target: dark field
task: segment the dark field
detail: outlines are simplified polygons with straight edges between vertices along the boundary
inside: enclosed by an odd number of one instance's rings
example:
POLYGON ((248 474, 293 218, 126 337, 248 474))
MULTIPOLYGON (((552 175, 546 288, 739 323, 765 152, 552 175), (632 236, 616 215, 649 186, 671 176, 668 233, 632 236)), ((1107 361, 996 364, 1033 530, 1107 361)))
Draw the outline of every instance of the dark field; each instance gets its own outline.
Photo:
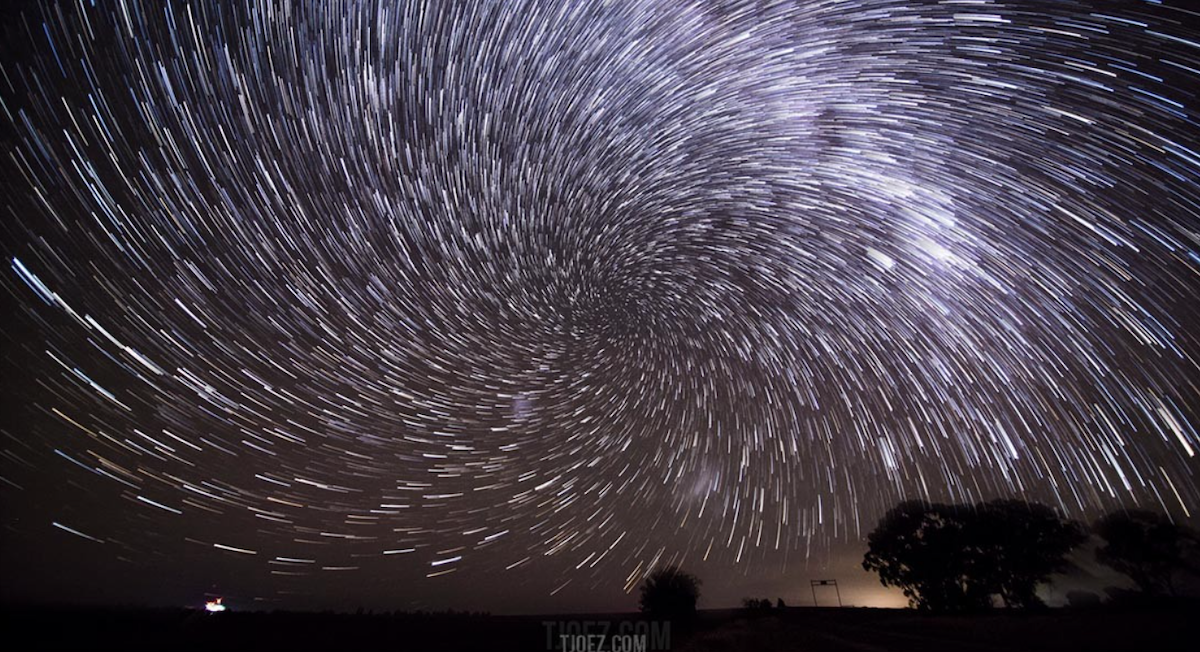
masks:
POLYGON ((403 651, 434 650, 613 652, 645 650, 851 651, 866 652, 889 650, 982 652, 1004 650, 1200 650, 1195 631, 1196 603, 1153 607, 1080 610, 1054 610, 1037 613, 990 613, 970 616, 928 615, 909 610, 791 608, 753 616, 737 610, 704 611, 692 625, 673 624, 665 636, 664 628, 629 615, 502 616, 254 612, 210 614, 194 610, 6 609, 2 617, 7 650, 380 650, 403 651), (563 648, 559 629, 548 631, 547 622, 569 623, 594 637, 563 648), (632 637, 613 636, 633 631, 632 637))

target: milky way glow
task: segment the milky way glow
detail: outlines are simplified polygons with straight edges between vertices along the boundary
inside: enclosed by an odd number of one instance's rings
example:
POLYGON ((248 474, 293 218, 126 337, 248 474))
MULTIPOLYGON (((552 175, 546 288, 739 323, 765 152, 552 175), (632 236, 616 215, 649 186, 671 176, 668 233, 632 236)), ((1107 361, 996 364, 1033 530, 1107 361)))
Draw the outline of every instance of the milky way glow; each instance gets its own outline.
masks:
POLYGON ((9 303, 4 388, 12 404, 0 462, 5 510, 32 513, 5 536, 66 540, 132 561, 172 541, 229 563, 250 563, 295 580, 381 568, 519 576, 553 566, 552 588, 576 578, 632 588, 653 565, 704 560, 738 572, 801 560, 862 536, 900 498, 970 501, 1008 495, 1043 501, 1078 519, 1134 504, 1189 517, 1199 502, 1200 332, 1200 17, 1179 2, 804 1, 245 2, 76 1, 7 9, 2 67, 4 289, 9 303))

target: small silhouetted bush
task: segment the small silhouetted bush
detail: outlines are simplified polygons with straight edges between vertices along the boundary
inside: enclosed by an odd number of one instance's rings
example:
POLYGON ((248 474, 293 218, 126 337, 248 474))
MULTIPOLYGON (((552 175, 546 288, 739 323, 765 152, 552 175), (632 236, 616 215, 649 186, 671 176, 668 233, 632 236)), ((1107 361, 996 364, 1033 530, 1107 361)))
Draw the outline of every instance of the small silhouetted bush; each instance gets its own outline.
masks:
POLYGON ((695 615, 701 581, 695 576, 685 572, 674 566, 668 566, 651 572, 644 581, 641 587, 640 608, 643 613, 653 617, 671 619, 686 619, 695 615))

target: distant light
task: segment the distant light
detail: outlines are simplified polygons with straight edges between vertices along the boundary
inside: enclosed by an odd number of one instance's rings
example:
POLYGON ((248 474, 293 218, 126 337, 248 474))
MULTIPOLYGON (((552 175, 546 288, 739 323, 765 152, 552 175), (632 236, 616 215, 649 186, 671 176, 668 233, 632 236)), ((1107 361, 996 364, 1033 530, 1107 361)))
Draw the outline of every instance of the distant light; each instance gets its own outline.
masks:
POLYGON ((226 608, 222 603, 222 598, 218 598, 214 601, 210 601, 206 602, 205 607, 206 611, 213 613, 222 612, 226 610, 226 608))

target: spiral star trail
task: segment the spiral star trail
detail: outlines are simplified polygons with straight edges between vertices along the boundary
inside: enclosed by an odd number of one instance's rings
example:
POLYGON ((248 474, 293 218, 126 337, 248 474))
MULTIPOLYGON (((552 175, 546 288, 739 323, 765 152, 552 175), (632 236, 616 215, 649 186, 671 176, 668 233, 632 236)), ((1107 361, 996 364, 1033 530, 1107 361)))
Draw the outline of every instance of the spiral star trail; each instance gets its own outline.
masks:
POLYGON ((271 599, 347 573, 363 580, 405 572, 432 586, 452 575, 532 582, 563 597, 605 584, 631 590, 652 567, 704 562, 731 576, 776 571, 859 541, 887 508, 905 497, 964 502, 1002 496, 1042 501, 1077 519, 1136 505, 1191 519, 1200 500, 1195 452, 1200 446, 1200 17, 1182 3, 964 0, 368 2, 76 1, 6 9, 2 75, 6 401, 1 463, 7 540, 118 560, 130 567, 176 548, 207 564, 260 571, 271 599))

